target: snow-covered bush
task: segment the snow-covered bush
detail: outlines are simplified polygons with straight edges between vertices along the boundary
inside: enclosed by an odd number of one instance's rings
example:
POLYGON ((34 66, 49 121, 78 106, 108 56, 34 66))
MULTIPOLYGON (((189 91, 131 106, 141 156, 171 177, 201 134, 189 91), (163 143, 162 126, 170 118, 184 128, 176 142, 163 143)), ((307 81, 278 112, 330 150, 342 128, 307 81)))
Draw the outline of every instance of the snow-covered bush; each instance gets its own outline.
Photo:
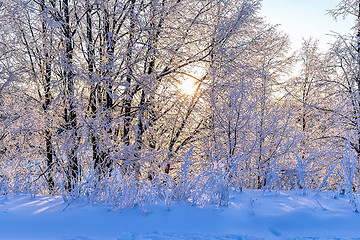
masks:
POLYGON ((356 193, 354 180, 355 170, 358 166, 356 166, 357 162, 357 158, 352 151, 350 147, 350 142, 348 139, 345 143, 345 152, 344 156, 341 160, 342 168, 343 172, 342 176, 344 189, 345 190, 345 194, 349 196, 350 202, 353 207, 355 212, 359 212, 359 203, 358 194, 356 193))

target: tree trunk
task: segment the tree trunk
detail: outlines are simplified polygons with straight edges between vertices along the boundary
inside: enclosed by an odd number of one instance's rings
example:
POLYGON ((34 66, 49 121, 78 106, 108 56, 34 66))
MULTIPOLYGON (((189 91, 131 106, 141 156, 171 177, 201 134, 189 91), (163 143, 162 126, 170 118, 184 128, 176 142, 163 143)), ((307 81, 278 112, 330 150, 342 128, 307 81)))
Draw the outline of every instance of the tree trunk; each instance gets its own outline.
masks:
POLYGON ((45 136, 46 158, 46 168, 47 174, 45 175, 48 187, 50 193, 54 192, 54 180, 52 176, 53 157, 52 134, 50 130, 49 122, 50 122, 48 110, 51 104, 51 90, 50 92, 51 86, 51 62, 49 54, 49 50, 48 48, 50 44, 48 40, 47 25, 43 16, 46 15, 46 9, 45 0, 41 0, 40 5, 42 16, 42 32, 44 56, 43 65, 43 76, 45 97, 43 105, 43 109, 45 113, 45 117, 46 121, 45 126, 45 136))
POLYGON ((132 52, 134 45, 134 30, 135 26, 134 17, 134 6, 136 1, 135 0, 131 0, 130 13, 130 21, 129 38, 127 46, 126 57, 126 66, 127 70, 126 83, 127 84, 125 92, 125 96, 123 105, 124 113, 124 119, 123 136, 122 138, 125 146, 129 146, 130 144, 130 130, 132 119, 131 110, 131 106, 133 95, 134 95, 131 90, 132 79, 132 68, 131 64, 132 56, 132 52))
POLYGON ((76 152, 78 147, 77 124, 77 119, 75 99, 74 90, 74 75, 72 67, 73 63, 73 51, 72 34, 70 28, 69 1, 67 0, 63 0, 63 26, 65 50, 64 70, 63 71, 65 87, 64 94, 65 94, 64 98, 65 102, 64 117, 66 128, 69 134, 68 151, 67 155, 68 159, 67 174, 67 178, 66 189, 71 192, 75 187, 77 183, 78 179, 79 170, 77 154, 76 152))
MULTIPOLYGON (((356 78, 357 86, 357 111, 354 111, 358 114, 354 117, 356 118, 357 132, 357 150, 358 148, 357 157, 357 164, 359 167, 360 162, 360 91, 360 42, 360 24, 359 26, 360 20, 360 1, 358 4, 357 29, 357 50, 356 48, 357 54, 357 74, 356 78)), ((355 193, 356 189, 354 185, 352 188, 355 193)), ((359 174, 360 170, 358 166, 357 169, 357 174, 358 172, 359 174)))
POLYGON ((94 80, 95 60, 95 53, 93 37, 92 32, 92 10, 90 4, 88 0, 86 2, 87 35, 88 44, 87 49, 87 54, 88 74, 91 86, 89 100, 89 109, 91 122, 90 125, 91 126, 90 133, 90 139, 92 150, 92 154, 94 169, 97 173, 101 167, 101 156, 100 152, 101 150, 99 144, 99 138, 97 132, 99 130, 97 127, 97 115, 98 111, 97 100, 97 95, 99 90, 98 85, 94 80))

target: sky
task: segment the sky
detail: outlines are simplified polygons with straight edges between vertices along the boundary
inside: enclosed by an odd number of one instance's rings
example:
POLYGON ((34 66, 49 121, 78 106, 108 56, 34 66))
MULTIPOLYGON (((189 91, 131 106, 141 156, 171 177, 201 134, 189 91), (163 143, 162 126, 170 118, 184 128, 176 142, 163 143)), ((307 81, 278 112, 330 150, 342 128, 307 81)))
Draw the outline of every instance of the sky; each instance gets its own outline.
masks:
POLYGON ((280 24, 279 29, 285 33, 289 34, 291 45, 294 50, 300 49, 302 40, 303 38, 308 39, 311 35, 311 37, 319 39, 319 42, 321 50, 326 51, 329 47, 329 43, 334 42, 334 37, 328 35, 333 34, 331 31, 341 34, 347 34, 352 32, 350 28, 354 25, 354 21, 351 17, 347 17, 344 21, 342 18, 335 21, 331 16, 327 14, 327 10, 334 9, 341 0, 263 0, 262 5, 262 9, 260 12, 260 16, 265 16, 266 21, 272 24, 280 24))

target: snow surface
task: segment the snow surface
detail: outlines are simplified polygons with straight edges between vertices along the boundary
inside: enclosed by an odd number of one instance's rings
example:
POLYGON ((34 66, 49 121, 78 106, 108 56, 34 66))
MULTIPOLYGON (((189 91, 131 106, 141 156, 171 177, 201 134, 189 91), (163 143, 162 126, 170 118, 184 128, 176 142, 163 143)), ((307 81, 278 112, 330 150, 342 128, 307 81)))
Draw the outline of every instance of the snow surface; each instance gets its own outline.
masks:
POLYGON ((137 207, 123 210, 112 209, 103 205, 88 204, 83 202, 64 202, 60 196, 42 196, 18 195, 0 196, 0 239, 56 239, 61 240, 116 239, 134 239, 145 240, 156 239, 165 240, 194 239, 198 240, 267 239, 360 239, 360 213, 355 213, 348 197, 331 192, 313 192, 309 191, 304 194, 298 191, 278 191, 274 192, 247 190, 243 192, 232 193, 229 207, 219 207, 213 206, 201 208, 187 204, 174 204, 167 206, 153 206, 151 212, 146 214, 137 207))

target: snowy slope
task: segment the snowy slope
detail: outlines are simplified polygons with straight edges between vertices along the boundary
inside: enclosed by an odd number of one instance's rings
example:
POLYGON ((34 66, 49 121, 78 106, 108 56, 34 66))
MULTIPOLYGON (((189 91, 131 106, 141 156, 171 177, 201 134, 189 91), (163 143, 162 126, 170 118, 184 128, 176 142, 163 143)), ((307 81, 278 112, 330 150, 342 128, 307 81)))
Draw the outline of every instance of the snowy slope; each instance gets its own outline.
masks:
POLYGON ((291 191, 269 192, 246 190, 241 193, 232 193, 230 207, 214 207, 200 208, 186 204, 174 204, 170 206, 153 206, 151 213, 145 214, 137 207, 130 209, 120 210, 110 209, 105 206, 88 204, 79 202, 65 203, 61 197, 47 196, 40 196, 32 197, 28 195, 0 197, 0 239, 54 239, 63 240, 78 239, 168 239, 172 240, 187 239, 209 240, 250 239, 360 239, 360 214, 355 213, 347 197, 330 192, 308 192, 305 196, 301 192, 291 191))

